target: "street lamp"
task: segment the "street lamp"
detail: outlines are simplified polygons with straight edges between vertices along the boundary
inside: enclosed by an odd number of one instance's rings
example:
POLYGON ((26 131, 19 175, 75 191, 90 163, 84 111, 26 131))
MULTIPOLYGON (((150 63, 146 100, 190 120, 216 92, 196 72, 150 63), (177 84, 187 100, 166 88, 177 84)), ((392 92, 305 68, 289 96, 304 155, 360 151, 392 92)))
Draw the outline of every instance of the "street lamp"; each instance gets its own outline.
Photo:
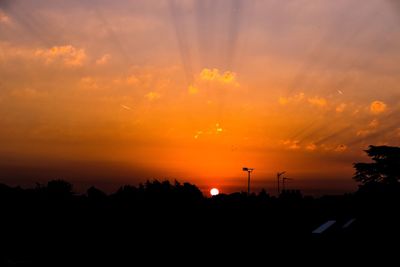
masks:
POLYGON ((285 171, 281 172, 278 172, 277 175, 277 185, 278 197, 280 193, 280 177, 287 172, 285 171))
POLYGON ((250 196, 250 173, 255 169, 253 168, 242 167, 244 168, 241 170, 249 172, 248 173, 248 196, 250 196))

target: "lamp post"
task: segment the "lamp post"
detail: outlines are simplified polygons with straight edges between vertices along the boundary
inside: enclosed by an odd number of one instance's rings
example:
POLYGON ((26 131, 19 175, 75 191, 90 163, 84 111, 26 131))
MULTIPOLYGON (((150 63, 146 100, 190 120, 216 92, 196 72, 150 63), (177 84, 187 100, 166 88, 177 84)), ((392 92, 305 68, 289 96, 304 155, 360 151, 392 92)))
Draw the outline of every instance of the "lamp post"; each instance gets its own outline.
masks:
POLYGON ((242 167, 244 168, 241 170, 249 172, 248 173, 248 196, 250 196, 250 173, 255 169, 253 168, 242 167))
POLYGON ((280 177, 287 172, 285 171, 281 172, 278 172, 277 175, 277 186, 278 196, 279 198, 280 190, 280 177))

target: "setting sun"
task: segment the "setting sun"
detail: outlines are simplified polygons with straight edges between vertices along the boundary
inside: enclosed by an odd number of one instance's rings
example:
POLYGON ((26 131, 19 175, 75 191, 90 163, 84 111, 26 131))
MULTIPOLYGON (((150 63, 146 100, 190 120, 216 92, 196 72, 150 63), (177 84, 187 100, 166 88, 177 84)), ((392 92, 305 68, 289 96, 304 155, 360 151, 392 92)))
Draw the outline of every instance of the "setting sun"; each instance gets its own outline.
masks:
POLYGON ((219 190, 216 188, 212 188, 210 191, 211 196, 215 196, 219 194, 219 190))

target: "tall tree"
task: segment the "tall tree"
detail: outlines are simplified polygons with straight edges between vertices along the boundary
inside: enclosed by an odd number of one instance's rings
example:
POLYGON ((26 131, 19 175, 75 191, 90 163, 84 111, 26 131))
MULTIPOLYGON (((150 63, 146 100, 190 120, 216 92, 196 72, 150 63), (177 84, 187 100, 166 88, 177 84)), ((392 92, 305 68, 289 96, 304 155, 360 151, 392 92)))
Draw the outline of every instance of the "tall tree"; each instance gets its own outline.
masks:
POLYGON ((372 145, 365 151, 374 162, 368 163, 354 163, 354 167, 356 171, 353 177, 354 180, 364 185, 376 183, 383 184, 398 184, 400 180, 400 147, 384 146, 374 146, 372 145))

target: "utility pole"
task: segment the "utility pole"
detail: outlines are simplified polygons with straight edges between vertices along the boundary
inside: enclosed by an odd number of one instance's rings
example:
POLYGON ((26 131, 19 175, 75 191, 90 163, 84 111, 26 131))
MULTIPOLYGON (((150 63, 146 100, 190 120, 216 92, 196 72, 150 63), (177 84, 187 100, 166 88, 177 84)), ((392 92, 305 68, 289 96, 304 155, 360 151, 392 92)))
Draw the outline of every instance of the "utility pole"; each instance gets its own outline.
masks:
POLYGON ((244 168, 241 170, 249 172, 248 173, 248 191, 247 189, 248 193, 247 191, 248 196, 250 196, 250 173, 255 169, 253 168, 242 167, 244 168))
POLYGON ((280 177, 287 172, 285 171, 281 172, 278 172, 277 175, 277 184, 278 198, 280 194, 280 177))

